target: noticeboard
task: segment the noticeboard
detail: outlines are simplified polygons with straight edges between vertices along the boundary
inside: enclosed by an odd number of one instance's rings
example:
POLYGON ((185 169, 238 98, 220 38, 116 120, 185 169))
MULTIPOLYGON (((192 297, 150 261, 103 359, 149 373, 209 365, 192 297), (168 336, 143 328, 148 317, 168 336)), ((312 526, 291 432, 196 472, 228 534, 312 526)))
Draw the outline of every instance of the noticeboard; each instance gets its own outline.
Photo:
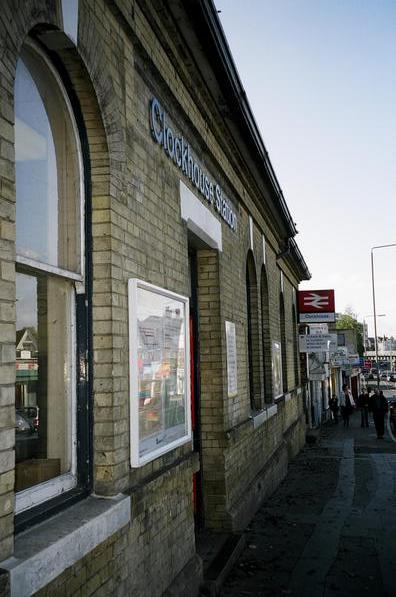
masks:
POLYGON ((237 394, 237 363, 236 340, 235 323, 228 321, 225 322, 226 336, 227 362, 227 373, 228 393, 228 397, 235 397, 237 394))
POLYGON ((128 281, 129 320, 130 397, 131 463, 131 467, 139 467, 165 453, 191 440, 190 372, 189 333, 189 299, 185 297, 134 278, 128 281))
POLYGON ((273 389, 273 397, 276 398, 280 397, 283 393, 282 363, 282 347, 280 341, 272 341, 272 367, 273 389))

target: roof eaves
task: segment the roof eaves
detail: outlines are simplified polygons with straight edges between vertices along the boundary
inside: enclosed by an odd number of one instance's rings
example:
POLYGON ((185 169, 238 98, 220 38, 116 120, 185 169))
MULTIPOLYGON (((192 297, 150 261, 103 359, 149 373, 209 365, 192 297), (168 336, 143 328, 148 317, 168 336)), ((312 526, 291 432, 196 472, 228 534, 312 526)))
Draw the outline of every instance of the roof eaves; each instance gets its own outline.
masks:
POLYGON ((286 222, 290 236, 296 236, 297 230, 283 195, 283 193, 273 168, 267 151, 263 141, 237 70, 216 9, 213 0, 196 0, 200 7, 212 39, 217 51, 217 55, 223 70, 223 74, 227 77, 228 86, 232 92, 234 97, 233 105, 237 108, 241 121, 248 131, 251 139, 278 201, 281 212, 286 222))

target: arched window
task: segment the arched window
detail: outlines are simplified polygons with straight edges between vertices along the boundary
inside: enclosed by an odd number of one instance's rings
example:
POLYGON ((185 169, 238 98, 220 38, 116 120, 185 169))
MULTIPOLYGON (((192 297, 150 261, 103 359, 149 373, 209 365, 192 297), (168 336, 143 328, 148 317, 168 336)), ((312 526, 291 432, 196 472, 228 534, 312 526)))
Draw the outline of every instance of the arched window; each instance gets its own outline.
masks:
POLYGON ((246 294, 247 310, 248 344, 248 365, 250 406, 252 411, 258 411, 261 407, 260 360, 259 335, 258 302, 258 298, 256 270, 253 255, 249 250, 247 261, 246 272, 246 294))
POLYGON ((285 311, 284 298, 283 291, 280 294, 280 320, 281 342, 281 347, 282 369, 283 393, 285 393, 288 391, 288 385, 287 354, 286 331, 285 311))
POLYGON ((83 182, 80 145, 75 122, 68 98, 58 75, 43 53, 33 45, 25 44, 17 65, 15 85, 16 229, 16 447, 16 477, 17 511, 23 510, 74 487, 77 483, 76 426, 77 395, 76 380, 76 365, 77 325, 76 312, 77 292, 84 293, 83 182), (53 481, 50 485, 39 486, 49 479, 53 481), (28 490, 35 485, 34 493, 28 490))
POLYGON ((273 398, 272 393, 272 369, 271 346, 269 310, 268 280, 264 264, 261 271, 261 281, 260 285, 261 291, 261 306, 262 328, 262 348, 263 362, 264 384, 264 396, 265 402, 272 402, 273 398))
POLYGON ((294 377, 295 387, 299 386, 299 357, 298 334, 298 329, 297 324, 296 309, 294 304, 292 310, 292 314, 293 336, 293 347, 294 369, 294 377))

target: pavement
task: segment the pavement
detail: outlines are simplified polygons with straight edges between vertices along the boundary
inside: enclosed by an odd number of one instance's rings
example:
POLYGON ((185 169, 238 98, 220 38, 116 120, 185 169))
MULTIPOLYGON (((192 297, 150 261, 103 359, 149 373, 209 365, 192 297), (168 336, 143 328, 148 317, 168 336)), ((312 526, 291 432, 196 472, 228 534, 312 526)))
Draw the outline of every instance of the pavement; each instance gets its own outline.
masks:
POLYGON ((360 427, 360 413, 356 412, 351 416, 349 428, 344 428, 342 422, 325 424, 316 443, 305 447, 291 464, 286 478, 274 494, 265 502, 244 533, 245 548, 233 565, 220 591, 221 597, 277 596, 316 597, 396 597, 396 443, 387 429, 383 440, 377 439, 372 418, 368 429, 360 427))

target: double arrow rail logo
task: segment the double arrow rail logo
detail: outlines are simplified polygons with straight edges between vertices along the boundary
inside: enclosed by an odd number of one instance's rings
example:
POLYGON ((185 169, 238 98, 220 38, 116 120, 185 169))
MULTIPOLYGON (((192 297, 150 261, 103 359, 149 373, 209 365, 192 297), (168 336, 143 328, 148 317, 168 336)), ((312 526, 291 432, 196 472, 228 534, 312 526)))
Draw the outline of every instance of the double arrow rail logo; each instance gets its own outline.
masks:
POLYGON ((311 293, 303 298, 304 307, 305 306, 309 306, 313 307, 317 309, 322 309, 329 306, 329 297, 319 295, 315 293, 311 293))

